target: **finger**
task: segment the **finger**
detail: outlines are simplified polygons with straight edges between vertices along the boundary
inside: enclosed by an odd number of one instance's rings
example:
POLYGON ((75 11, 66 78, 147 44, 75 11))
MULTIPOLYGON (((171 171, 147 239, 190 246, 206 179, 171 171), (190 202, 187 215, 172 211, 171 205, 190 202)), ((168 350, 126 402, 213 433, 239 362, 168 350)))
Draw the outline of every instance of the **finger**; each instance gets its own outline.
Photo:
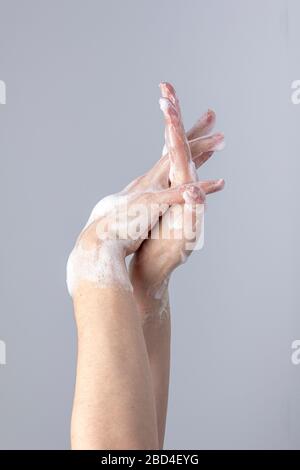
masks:
POLYGON ((149 205, 154 204, 165 205, 182 204, 186 202, 183 195, 187 190, 195 195, 195 203, 203 204, 205 200, 205 193, 199 181, 194 183, 189 183, 180 185, 174 188, 158 191, 146 193, 143 194, 139 197, 137 202, 140 204, 144 204, 149 205))
MULTIPOLYGON (((136 179, 124 188, 123 192, 127 193, 140 191, 144 191, 151 187, 158 188, 168 187, 169 181, 169 165, 168 161, 169 157, 167 154, 166 158, 162 158, 144 175, 136 179)), ((160 83, 161 95, 167 99, 169 104, 171 103, 170 108, 168 113, 164 113, 167 127, 171 128, 173 125, 181 127, 181 132, 178 132, 178 137, 179 139, 181 134, 184 134, 184 142, 186 139, 180 117, 180 109, 178 100, 174 89, 170 83, 160 83)), ((188 146, 187 141, 183 144, 188 146)), ((172 134, 171 136, 166 138, 172 138, 172 134)))
MULTIPOLYGON (((169 187, 169 180, 170 166, 169 155, 167 149, 165 154, 164 150, 162 156, 153 166, 146 174, 141 182, 141 187, 144 187, 145 191, 151 188, 158 189, 163 189, 169 187)), ((194 163, 196 168, 198 168, 204 164, 214 153, 213 151, 198 151, 196 155, 196 152, 192 153, 192 159, 194 163)), ((200 147, 194 146, 194 150, 200 147)), ((202 147, 205 148, 205 146, 202 147)))
POLYGON ((191 173, 191 152, 178 114, 175 108, 169 99, 165 98, 160 98, 160 107, 164 114, 166 127, 165 132, 166 145, 170 162, 170 178, 173 184, 177 185, 183 183, 193 180, 193 176, 191 173))
MULTIPOLYGON (((164 155, 160 160, 158 160, 155 164, 146 174, 138 178, 129 184, 123 189, 122 193, 137 192, 147 191, 151 188, 158 189, 156 190, 168 188, 169 184, 169 176, 170 166, 169 162, 168 155, 164 155)), ((196 169, 203 165, 207 160, 213 156, 214 151, 205 151, 200 153, 197 155, 193 156, 193 161, 195 165, 196 169)))
POLYGON ((165 130, 165 140, 170 162, 170 179, 172 184, 175 185, 188 182, 193 181, 195 177, 194 169, 192 165, 191 152, 179 114, 172 102, 167 98, 160 98, 160 106, 164 114, 166 127, 165 130))
POLYGON ((161 92, 162 97, 170 100, 180 116, 181 116, 181 114, 179 102, 174 88, 170 83, 166 82, 161 82, 159 85, 161 92))
MULTIPOLYGON (((168 177, 170 169, 170 165, 167 156, 165 156, 158 161, 155 165, 148 173, 146 176, 147 184, 143 183, 144 190, 149 190, 150 188, 159 190, 160 189, 167 189, 169 186, 169 177, 168 177)), ((208 159, 212 157, 214 153, 212 150, 208 152, 204 152, 197 156, 192 159, 194 163, 196 168, 197 169, 205 163, 208 159)))
POLYGON ((197 201, 197 197, 194 191, 186 190, 183 195, 185 201, 183 215, 183 223, 184 237, 186 241, 186 255, 190 254, 190 251, 194 249, 197 246, 199 250, 203 245, 204 239, 204 232, 203 228, 204 220, 205 200, 205 196, 202 191, 202 198, 204 202, 200 205, 197 201))
POLYGON ((195 165, 196 169, 197 169, 201 166, 210 158, 211 158, 214 153, 213 151, 207 151, 209 152, 205 152, 201 153, 197 156, 193 158, 193 161, 195 165))
POLYGON ((189 143, 192 155, 198 155, 202 152, 215 151, 223 150, 225 147, 225 143, 224 134, 222 133, 217 133, 210 136, 202 137, 192 140, 189 141, 189 143))
POLYGON ((163 98, 165 98, 171 102, 177 114, 178 118, 178 125, 180 126, 182 134, 184 135, 184 140, 187 140, 182 120, 181 113, 180 105, 174 88, 170 83, 166 82, 162 82, 161 84, 160 82, 160 87, 161 93, 163 98))
MULTIPOLYGON (((187 138, 192 140, 189 143, 193 161, 197 169, 206 162, 213 154, 213 147, 218 143, 212 139, 212 136, 202 138, 210 132, 214 126, 216 118, 214 111, 209 109, 195 124, 187 133, 187 138)), ((158 160, 152 168, 143 176, 137 179, 125 188, 125 191, 140 191, 147 190, 150 188, 156 188, 158 189, 167 188, 169 184, 169 176, 170 166, 168 152, 158 160)), ((180 113, 180 106, 174 89, 171 84, 164 82, 162 89, 162 96, 168 97, 173 104, 177 106, 180 113)))
POLYGON ((205 194, 210 194, 219 191, 223 189, 225 185, 225 183, 224 179, 220 179, 216 180, 210 180, 202 182, 200 182, 200 186, 202 190, 203 190, 205 194))
MULTIPOLYGON (((206 142, 206 138, 198 139, 210 133, 215 123, 215 119, 216 117, 214 111, 208 110, 195 124, 186 134, 188 138, 193 139, 189 143, 193 161, 197 169, 202 165, 214 154, 211 148, 217 143, 211 140, 211 135, 206 142)), ((162 156, 146 174, 143 178, 140 178, 134 182, 134 185, 130 185, 125 189, 136 190, 147 190, 151 188, 163 189, 169 187, 169 179, 170 165, 168 152, 166 148, 162 156)), ((162 89, 162 97, 168 97, 174 106, 178 104, 179 112, 180 109, 174 88, 168 83, 164 83, 162 89)))
POLYGON ((215 124, 216 118, 215 112, 213 110, 209 109, 194 125, 187 133, 187 136, 188 140, 192 140, 205 135, 210 134, 215 124))
POLYGON ((225 184, 224 178, 217 180, 200 181, 179 185, 179 186, 165 190, 148 193, 141 195, 141 200, 143 200, 143 203, 150 204, 165 204, 169 205, 176 204, 181 204, 186 202, 183 194, 187 192, 192 193, 195 197, 195 203, 199 204, 203 204, 205 201, 205 195, 219 191, 223 189, 225 184))
POLYGON ((157 222, 160 216, 161 216, 168 210, 169 206, 176 204, 191 204, 192 209, 197 209, 197 205, 204 205, 206 194, 221 190, 224 186, 224 180, 215 180, 217 181, 197 182, 184 184, 177 187, 164 190, 144 193, 132 199, 129 206, 131 210, 137 209, 137 213, 141 211, 141 207, 143 207, 143 213, 146 213, 147 219, 143 218, 143 225, 150 230, 157 222))
POLYGON ((170 218, 166 219, 172 228, 175 239, 180 239, 185 240, 187 244, 186 249, 192 249, 200 234, 205 207, 205 195, 201 188, 193 185, 192 187, 186 188, 183 193, 184 204, 180 204, 172 205, 169 212, 170 218))
MULTIPOLYGON (((129 190, 135 192, 147 191, 151 189, 159 190, 161 189, 165 189, 169 187, 169 180, 170 164, 168 154, 160 158, 148 172, 144 176, 139 178, 125 188, 126 193, 129 190)), ((213 156, 214 152, 212 150, 207 152, 201 152, 200 154, 193 156, 193 161, 196 168, 197 169, 204 164, 207 160, 213 156)))

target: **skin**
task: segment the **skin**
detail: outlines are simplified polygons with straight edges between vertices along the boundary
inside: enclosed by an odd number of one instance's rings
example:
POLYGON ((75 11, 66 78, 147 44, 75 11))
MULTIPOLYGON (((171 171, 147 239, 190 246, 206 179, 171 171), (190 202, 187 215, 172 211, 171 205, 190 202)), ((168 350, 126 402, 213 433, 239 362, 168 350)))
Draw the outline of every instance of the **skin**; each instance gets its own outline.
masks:
MULTIPOLYGON (((78 356, 76 384, 71 429, 72 449, 157 449, 163 446, 168 395, 170 358, 170 313, 168 291, 168 281, 172 272, 190 252, 186 247, 186 240, 143 239, 149 231, 160 233, 161 227, 179 204, 186 204, 194 226, 199 226, 194 242, 201 232, 201 216, 199 225, 196 215, 196 205, 204 204, 206 194, 223 189, 223 180, 199 182, 191 161, 198 167, 213 155, 213 150, 224 138, 220 134, 202 139, 212 128, 215 119, 214 112, 209 112, 186 135, 182 123, 178 100, 171 84, 161 84, 162 108, 164 112, 167 154, 146 174, 130 184, 114 198, 114 205, 120 204, 125 195, 130 207, 140 203, 149 206, 154 203, 165 208, 153 213, 151 219, 141 223, 141 235, 135 240, 108 240, 99 238, 99 224, 110 223, 110 212, 101 200, 94 209, 86 226, 79 236, 72 254, 75 261, 79 245, 94 256, 95 268, 102 260, 101 253, 116 259, 123 278, 133 285, 133 291, 128 290, 120 281, 108 286, 86 279, 78 271, 72 294, 78 334, 78 356), (134 253, 130 267, 130 274, 126 271, 125 256, 134 253)), ((177 226, 171 228, 174 235, 179 230, 177 226)))
POLYGON ((149 362, 139 316, 132 293, 116 288, 99 288, 89 283, 81 283, 74 296, 74 306, 78 332, 78 359, 76 385, 71 427, 71 441, 73 449, 112 449, 158 449, 156 414, 149 362))
MULTIPOLYGON (((171 322, 168 286, 171 275, 175 268, 181 264, 183 259, 182 254, 184 250, 187 256, 192 253, 183 249, 186 241, 183 237, 181 240, 146 240, 135 254, 130 265, 130 274, 135 296, 142 319, 145 339, 147 347, 155 393, 159 443, 162 449, 164 440, 168 399, 170 364, 170 352, 171 322), (155 291, 163 291, 162 299, 155 299, 153 295, 155 291)), ((223 139, 223 134, 215 134, 211 137, 202 138, 211 131, 215 123, 215 113, 210 110, 197 122, 189 132, 185 135, 182 123, 179 103, 174 90, 170 84, 161 84, 160 87, 163 98, 168 100, 176 108, 170 107, 164 114, 166 126, 166 135, 168 154, 164 156, 145 177, 145 188, 149 184, 164 188, 197 180, 195 173, 191 171, 191 160, 197 169, 201 166, 214 154, 213 150, 223 139), (171 166, 179 168, 179 171, 170 171, 171 166), (169 173, 173 174, 173 178, 170 182, 169 173), (175 141, 175 148, 171 145, 175 141)), ((224 186, 224 180, 204 182, 200 187, 205 194, 221 190, 224 186)))

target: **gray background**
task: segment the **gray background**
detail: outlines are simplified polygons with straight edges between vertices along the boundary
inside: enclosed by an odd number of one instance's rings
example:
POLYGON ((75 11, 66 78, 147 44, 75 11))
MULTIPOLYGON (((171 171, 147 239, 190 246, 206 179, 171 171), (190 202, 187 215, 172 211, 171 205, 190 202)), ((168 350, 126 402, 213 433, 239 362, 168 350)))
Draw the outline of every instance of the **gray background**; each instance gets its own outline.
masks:
POLYGON ((131 179, 145 171, 159 157, 163 139, 162 117, 158 105, 158 81, 168 80, 175 84, 181 100, 186 128, 209 106, 218 113, 218 128, 226 133, 228 146, 203 168, 202 177, 225 177, 226 191, 210 198, 206 217, 205 250, 194 255, 174 276, 171 286, 173 322, 173 357, 166 448, 212 449, 217 448, 300 448, 300 366, 291 365, 291 342, 300 337, 299 302, 299 144, 298 135, 300 107, 291 103, 291 81, 300 78, 299 26, 300 4, 298 0, 172 0, 148 1, 0 0, 0 78, 7 83, 7 104, 0 107, 1 303, 0 338, 7 343, 7 365, 0 367, 0 448, 5 449, 24 449, 69 448, 69 423, 74 381, 76 342, 71 303, 65 288, 65 263, 75 237, 95 202, 105 195, 119 190, 131 179))

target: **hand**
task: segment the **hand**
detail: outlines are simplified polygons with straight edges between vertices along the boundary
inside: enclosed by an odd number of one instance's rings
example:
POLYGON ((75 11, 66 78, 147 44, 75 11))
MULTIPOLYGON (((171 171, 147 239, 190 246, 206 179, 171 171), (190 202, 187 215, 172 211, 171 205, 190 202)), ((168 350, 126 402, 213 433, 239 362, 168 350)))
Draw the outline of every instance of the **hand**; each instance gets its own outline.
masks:
MULTIPOLYGON (((130 268, 132 281, 137 299, 140 304, 148 304, 149 295, 158 299, 162 296, 167 286, 170 275, 174 269, 185 261, 195 246, 203 232, 203 223, 205 195, 222 189, 224 185, 224 180, 202 182, 196 190, 186 192, 184 196, 186 203, 184 212, 180 211, 177 206, 173 206, 164 214, 159 223, 152 231, 155 239, 150 238, 144 241, 139 250, 132 259, 130 268), (192 220, 193 231, 195 235, 194 240, 186 240, 184 228, 188 225, 188 219, 192 220), (171 232, 171 239, 165 239, 161 236, 163 227, 168 229, 168 233, 171 232), (171 225, 176 218, 176 224, 171 225)), ((186 136, 182 125, 179 103, 174 90, 170 84, 161 84, 162 97, 160 103, 164 114, 166 125, 166 148, 168 153, 169 165, 163 160, 151 170, 151 180, 160 184, 170 182, 172 187, 189 182, 196 182, 198 178, 194 167, 201 166, 213 153, 213 149, 221 149, 223 142, 223 134, 217 134, 213 137, 201 137, 210 131, 214 122, 214 114, 210 111, 186 136), (187 137, 193 137, 189 143, 187 137)))
MULTIPOLYGON (((170 182, 169 178, 170 168, 170 162, 169 157, 166 153, 160 160, 148 173, 138 178, 131 183, 121 192, 104 198, 95 206, 70 255, 67 266, 67 282, 70 295, 81 280, 86 280, 102 286, 111 285, 118 285, 131 290, 132 287, 128 277, 124 261, 125 256, 136 251, 147 236, 149 230, 155 226, 160 215, 168 209, 168 204, 184 203, 183 193, 185 192, 185 186, 169 189, 170 182), (153 204, 164 205, 156 210, 149 213, 141 219, 140 214, 136 215, 134 211, 138 205, 149 209, 153 204), (124 233, 119 236, 123 228, 115 219, 115 214, 122 215, 123 225, 125 220, 127 231, 124 238, 124 233), (138 221, 140 225, 140 229, 137 234, 135 230, 138 221), (128 232, 133 235, 128 238, 128 232)), ((204 163, 222 143, 224 138, 222 134, 217 134, 207 137, 202 136, 211 131, 216 117, 212 111, 208 111, 187 134, 190 139, 189 144, 194 162, 197 167, 204 163)), ((219 189, 219 181, 209 181, 196 183, 206 193, 215 191, 219 189)), ((153 269, 159 268, 159 264, 153 260, 153 269)), ((147 270, 143 270, 144 279, 147 280, 147 270)), ((152 246, 149 254, 153 251, 154 246, 149 239, 152 246)), ((162 244, 160 249, 164 249, 162 244)))
MULTIPOLYGON (((132 289, 125 263, 125 256, 131 253, 141 253, 149 245, 148 260, 140 263, 142 284, 155 274, 160 279, 160 266, 166 267, 165 273, 173 269, 183 248, 186 237, 181 240, 158 240, 154 246, 151 240, 144 241, 150 231, 160 231, 159 216, 164 222, 175 210, 175 205, 182 204, 188 206, 193 224, 197 228, 196 207, 203 205, 205 194, 220 189, 220 181, 198 182, 192 167, 191 155, 196 165, 203 163, 223 141, 223 135, 202 138, 201 135, 209 131, 214 121, 214 114, 210 112, 196 124, 190 133, 191 142, 187 143, 177 104, 171 100, 172 96, 165 96, 161 106, 165 109, 166 131, 166 154, 152 170, 132 183, 119 193, 105 198, 96 205, 86 225, 80 234, 68 261, 67 274, 68 287, 74 301, 74 309, 78 332, 78 359, 75 398, 72 419, 72 447, 80 449, 117 448, 154 449, 163 448, 163 443, 168 395, 168 382, 170 362, 170 322, 152 321, 141 326, 141 311, 137 309, 136 283, 134 287, 134 294, 125 291, 132 289), (152 248, 158 249, 161 260, 151 258, 155 252, 152 248), (166 254, 166 262, 161 262, 166 254)), ((172 236, 181 230, 176 226, 168 224, 172 236)))
POLYGON ((93 210, 86 225, 80 234, 74 248, 69 257, 67 265, 67 282, 69 291, 72 296, 79 283, 89 282, 98 287, 116 286, 132 290, 125 264, 125 257, 138 249, 150 230, 157 224, 159 217, 168 209, 171 204, 182 204, 184 200, 184 192, 193 188, 197 190, 194 184, 179 185, 178 187, 159 190, 145 190, 140 186, 138 192, 134 182, 129 187, 120 193, 106 197, 99 202, 93 210))

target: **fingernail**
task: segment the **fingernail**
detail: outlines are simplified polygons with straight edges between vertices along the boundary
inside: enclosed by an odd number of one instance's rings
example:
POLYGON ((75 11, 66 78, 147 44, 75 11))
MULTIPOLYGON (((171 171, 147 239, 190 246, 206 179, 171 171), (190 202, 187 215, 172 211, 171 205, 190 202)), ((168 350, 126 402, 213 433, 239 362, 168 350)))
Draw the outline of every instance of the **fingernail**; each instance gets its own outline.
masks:
POLYGON ((214 111, 210 109, 208 109, 207 114, 206 112, 207 122, 210 122, 214 117, 214 111))
POLYGON ((209 109, 208 109, 206 113, 199 119, 200 124, 202 125, 206 125, 210 123, 214 117, 214 113, 213 110, 209 109))
POLYGON ((168 90, 166 82, 161 82, 159 85, 160 90, 163 98, 169 97, 168 96, 168 90))

